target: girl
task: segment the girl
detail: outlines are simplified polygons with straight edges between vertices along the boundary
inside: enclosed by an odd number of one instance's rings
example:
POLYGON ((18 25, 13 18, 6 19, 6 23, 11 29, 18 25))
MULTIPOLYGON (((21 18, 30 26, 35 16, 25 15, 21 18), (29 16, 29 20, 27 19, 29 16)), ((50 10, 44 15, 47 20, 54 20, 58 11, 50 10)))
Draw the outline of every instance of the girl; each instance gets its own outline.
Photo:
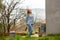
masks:
POLYGON ((27 9, 27 11, 26 22, 28 27, 29 35, 30 37, 32 34, 32 30, 33 32, 32 28, 34 23, 34 19, 32 13, 30 9, 27 9))

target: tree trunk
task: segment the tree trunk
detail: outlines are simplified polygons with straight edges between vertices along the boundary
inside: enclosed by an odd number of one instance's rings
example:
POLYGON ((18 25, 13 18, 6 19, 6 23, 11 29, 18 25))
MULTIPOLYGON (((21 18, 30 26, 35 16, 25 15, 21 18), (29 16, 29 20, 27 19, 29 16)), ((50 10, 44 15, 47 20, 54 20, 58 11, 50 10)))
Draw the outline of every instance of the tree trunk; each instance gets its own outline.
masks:
POLYGON ((9 36, 10 29, 9 18, 9 13, 7 19, 8 26, 7 27, 7 32, 9 36))
POLYGON ((5 30, 4 19, 3 20, 3 35, 5 35, 5 30))

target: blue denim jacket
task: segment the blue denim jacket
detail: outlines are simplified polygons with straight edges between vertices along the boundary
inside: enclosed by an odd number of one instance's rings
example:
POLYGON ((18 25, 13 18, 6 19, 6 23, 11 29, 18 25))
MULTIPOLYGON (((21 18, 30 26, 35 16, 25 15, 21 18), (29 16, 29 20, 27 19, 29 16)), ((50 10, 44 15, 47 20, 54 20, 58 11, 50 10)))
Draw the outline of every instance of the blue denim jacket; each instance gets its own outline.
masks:
POLYGON ((29 24, 34 24, 34 19, 32 14, 30 14, 26 16, 26 23, 29 24))

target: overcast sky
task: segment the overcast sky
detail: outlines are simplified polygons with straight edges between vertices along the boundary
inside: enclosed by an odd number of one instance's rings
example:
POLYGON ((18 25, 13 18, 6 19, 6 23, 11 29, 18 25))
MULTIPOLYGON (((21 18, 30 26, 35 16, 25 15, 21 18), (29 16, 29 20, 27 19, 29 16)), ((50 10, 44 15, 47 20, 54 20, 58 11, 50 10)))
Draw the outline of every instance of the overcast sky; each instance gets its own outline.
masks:
MULTIPOLYGON (((25 1, 21 0, 24 2, 19 6, 23 6, 24 8, 28 8, 27 7, 32 9, 35 8, 39 8, 43 9, 41 8, 45 9, 45 0, 23 0, 25 1)), ((12 0, 7 0, 7 2, 10 2, 12 0)), ((13 1, 17 1, 19 0, 15 0, 13 1)))
MULTIPOLYGON (((45 10, 45 0, 24 0, 26 1, 21 0, 23 1, 22 4, 19 4, 19 7, 28 8, 33 9, 37 8, 45 10)), ((45 20, 46 15, 45 17, 45 11, 42 12, 37 14, 39 15, 40 14, 43 20, 44 18, 45 20)), ((10 0, 5 0, 9 3, 12 1, 10 0)), ((13 1, 17 1, 19 0, 15 0, 13 1)))
POLYGON ((41 8, 45 9, 45 0, 25 0, 22 5, 22 6, 31 8, 31 9, 35 8, 39 8, 43 9, 41 8))

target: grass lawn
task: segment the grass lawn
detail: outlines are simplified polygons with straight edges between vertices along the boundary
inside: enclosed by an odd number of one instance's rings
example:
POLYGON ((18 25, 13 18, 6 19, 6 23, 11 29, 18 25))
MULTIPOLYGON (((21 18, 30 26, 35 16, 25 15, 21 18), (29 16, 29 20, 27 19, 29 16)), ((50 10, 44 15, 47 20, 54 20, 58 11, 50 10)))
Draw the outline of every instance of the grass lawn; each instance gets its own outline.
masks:
POLYGON ((56 35, 49 34, 51 35, 48 35, 44 37, 23 37, 19 35, 17 35, 13 38, 2 36, 1 35, 0 40, 60 40, 60 34, 54 34, 56 35))

